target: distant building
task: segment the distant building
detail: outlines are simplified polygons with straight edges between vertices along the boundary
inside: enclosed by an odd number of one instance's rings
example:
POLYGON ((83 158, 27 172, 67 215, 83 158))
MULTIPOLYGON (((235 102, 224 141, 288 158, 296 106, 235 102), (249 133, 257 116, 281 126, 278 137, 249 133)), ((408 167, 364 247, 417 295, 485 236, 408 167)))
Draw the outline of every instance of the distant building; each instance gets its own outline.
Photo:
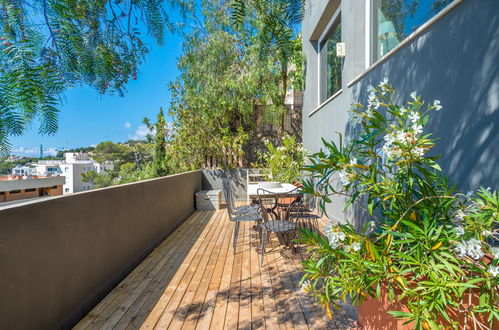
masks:
POLYGON ((33 175, 19 176, 14 174, 10 176, 0 176, 0 202, 7 202, 17 200, 40 197, 47 196, 55 196, 63 194, 63 186, 65 182, 65 177, 61 176, 44 177, 34 176, 33 175))
POLYGON ((12 167, 11 173, 12 171, 12 175, 22 176, 31 175, 33 174, 33 170, 34 170, 32 167, 24 165, 25 166, 17 166, 13 168, 12 167))
POLYGON ((36 174, 48 176, 60 175, 65 177, 66 179, 63 189, 63 193, 66 194, 90 190, 93 188, 91 183, 83 182, 82 178, 82 174, 90 171, 94 171, 98 173, 105 173, 109 167, 107 167, 94 161, 87 153, 83 153, 64 153, 65 160, 41 160, 37 163, 32 165, 35 169, 36 174))

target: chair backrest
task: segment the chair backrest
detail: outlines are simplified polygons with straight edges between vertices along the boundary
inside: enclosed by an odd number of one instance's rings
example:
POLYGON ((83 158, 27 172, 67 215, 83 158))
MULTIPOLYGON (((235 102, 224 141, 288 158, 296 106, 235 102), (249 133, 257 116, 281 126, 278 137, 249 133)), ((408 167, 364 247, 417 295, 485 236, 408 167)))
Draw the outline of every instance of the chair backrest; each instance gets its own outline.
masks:
POLYGON ((262 217, 262 221, 265 222, 276 220, 277 216, 275 212, 276 202, 273 192, 260 188, 257 189, 258 200, 261 211, 262 217))
POLYGON ((300 201, 296 201, 289 205, 287 209, 286 214, 286 220, 290 222, 296 223, 300 218, 300 216, 304 207, 303 203, 300 201))
POLYGON ((234 210, 236 206, 235 203, 234 193, 232 187, 230 180, 226 179, 223 183, 226 188, 226 192, 229 197, 232 209, 234 210))
POLYGON ((223 192, 229 216, 229 218, 232 222, 235 217, 234 210, 234 208, 232 198, 230 192, 230 185, 229 183, 224 181, 223 184, 223 192))
MULTIPOLYGON (((296 227, 292 219, 283 220, 281 219, 276 219, 275 214, 269 209, 267 204, 260 202, 260 208, 261 218, 263 225, 267 231, 278 232, 287 232, 295 229, 296 227)), ((298 201, 294 201, 287 207, 285 211, 281 210, 278 212, 285 212, 287 215, 290 214, 292 209, 297 207, 298 201)), ((265 197, 262 198, 265 199, 265 197)))

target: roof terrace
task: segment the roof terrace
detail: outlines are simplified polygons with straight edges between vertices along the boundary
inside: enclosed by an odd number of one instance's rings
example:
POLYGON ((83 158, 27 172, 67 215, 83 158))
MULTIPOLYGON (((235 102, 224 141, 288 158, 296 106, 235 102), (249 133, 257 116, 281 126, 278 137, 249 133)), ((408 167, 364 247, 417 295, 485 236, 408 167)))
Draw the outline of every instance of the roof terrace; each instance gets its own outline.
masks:
MULTIPOLYGON (((195 211, 194 193, 202 189, 217 189, 217 181, 225 172, 208 173, 195 171, 151 180, 47 199, 0 210, 0 259, 2 263, 2 280, 0 284, 0 318, 4 328, 75 328, 80 329, 165 328, 177 329, 182 328, 270 328, 302 329, 311 328, 350 328, 356 311, 336 312, 333 320, 328 320, 326 314, 299 286, 302 273, 301 259, 303 254, 291 254, 280 246, 276 238, 268 244, 264 267, 260 267, 256 245, 258 239, 251 222, 241 225, 235 253, 232 247, 231 238, 233 227, 226 210, 212 211, 195 211)), ((242 197, 245 187, 242 178, 235 178, 234 182, 242 197)))
POLYGON ((266 256, 264 268, 259 266, 259 256, 255 249, 257 238, 249 223, 244 223, 239 233, 237 249, 234 254, 231 242, 233 224, 229 221, 226 210, 214 211, 197 211, 163 242, 82 320, 76 325, 75 329, 120 328, 218 329, 283 328, 288 329, 329 328, 336 329, 351 328, 352 321, 345 312, 336 312, 334 320, 328 320, 323 311, 298 286, 302 271, 300 254, 289 257, 285 256, 276 238, 270 243, 274 248, 266 256))

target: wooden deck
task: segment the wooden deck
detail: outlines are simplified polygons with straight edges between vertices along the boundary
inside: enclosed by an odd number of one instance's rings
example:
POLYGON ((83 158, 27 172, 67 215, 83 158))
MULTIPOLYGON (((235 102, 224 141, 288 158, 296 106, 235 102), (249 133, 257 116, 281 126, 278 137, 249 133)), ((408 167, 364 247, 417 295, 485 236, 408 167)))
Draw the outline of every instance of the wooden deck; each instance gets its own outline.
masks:
POLYGON ((254 328, 283 329, 326 329, 349 329, 353 325, 346 312, 336 312, 334 320, 328 320, 324 313, 298 286, 302 273, 301 258, 299 254, 291 258, 285 258, 276 238, 269 244, 264 266, 259 268, 259 256, 255 249, 257 238, 249 223, 241 224, 236 252, 232 248, 231 237, 233 225, 229 220, 225 210, 196 212, 162 243, 132 272, 115 288, 84 318, 76 325, 75 329, 125 329, 149 328, 170 329, 249 329, 254 328))

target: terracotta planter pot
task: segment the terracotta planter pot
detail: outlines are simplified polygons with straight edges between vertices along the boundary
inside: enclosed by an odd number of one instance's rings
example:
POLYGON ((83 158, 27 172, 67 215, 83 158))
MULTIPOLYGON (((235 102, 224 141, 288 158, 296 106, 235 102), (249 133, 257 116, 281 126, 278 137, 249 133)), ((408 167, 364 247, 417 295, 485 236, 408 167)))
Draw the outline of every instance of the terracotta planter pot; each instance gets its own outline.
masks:
POLYGON ((409 310, 400 302, 389 302, 387 289, 384 286, 381 291, 381 295, 380 299, 376 299, 369 297, 357 308, 358 316, 357 329, 368 330, 388 329, 409 330, 413 329, 415 327, 410 324, 404 325, 405 320, 399 320, 392 317, 391 315, 386 312, 391 311, 399 311, 408 312, 409 310))
MULTIPOLYGON (((403 324, 407 321, 397 319, 391 316, 387 311, 395 311, 410 312, 404 303, 404 299, 400 302, 390 302, 388 295, 388 290, 382 286, 380 299, 376 299, 369 297, 358 307, 358 319, 356 329, 369 330, 387 329, 410 330, 414 328, 414 323, 403 324)), ((459 329, 473 329, 473 325, 470 319, 466 320, 466 313, 461 312, 454 309, 448 308, 447 312, 451 320, 457 320, 460 326, 459 329)), ((478 304, 479 298, 479 293, 472 292, 470 301, 470 294, 465 294, 463 299, 462 310, 466 310, 470 305, 469 300, 472 305, 478 304)), ((487 325, 488 314, 480 314, 476 316, 478 322, 487 325)), ((442 316, 436 320, 438 324, 451 326, 442 316)))

